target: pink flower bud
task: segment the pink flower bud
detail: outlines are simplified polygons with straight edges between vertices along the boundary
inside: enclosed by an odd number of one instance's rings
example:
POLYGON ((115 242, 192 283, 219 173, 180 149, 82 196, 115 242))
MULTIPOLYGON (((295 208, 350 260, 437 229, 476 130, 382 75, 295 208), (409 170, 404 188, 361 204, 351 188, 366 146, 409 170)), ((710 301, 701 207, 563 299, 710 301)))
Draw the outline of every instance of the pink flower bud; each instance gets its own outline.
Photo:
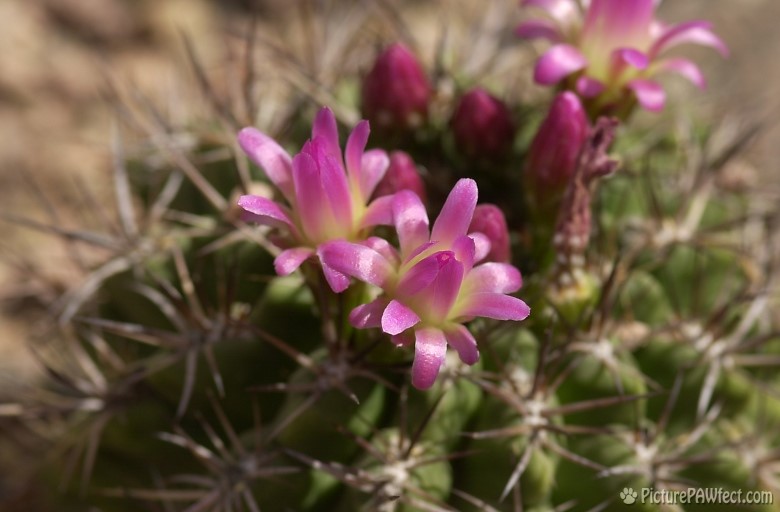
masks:
POLYGON ((394 43, 378 56, 373 67, 363 81, 362 94, 362 112, 376 130, 403 130, 419 126, 426 120, 432 89, 424 70, 414 55, 402 43, 394 43))
POLYGON ((493 160, 499 159, 511 149, 515 134, 515 127, 508 109, 505 104, 481 88, 475 88, 462 96, 451 119, 450 124, 458 149, 465 155, 471 158, 483 158, 493 160))
POLYGON ((577 96, 570 92, 563 92, 556 97, 547 115, 532 142, 527 156, 524 177, 529 197, 542 202, 557 201, 574 174, 580 150, 588 135, 589 126, 586 114, 577 96))
POLYGON ((425 204, 426 200, 425 185, 411 156, 402 151, 393 151, 390 155, 390 163, 385 175, 378 185, 374 193, 375 197, 390 195, 402 190, 412 190, 425 204))
POLYGON ((490 204, 481 204, 476 207, 474 213, 469 229, 470 233, 478 232, 486 236, 490 242, 490 249, 484 261, 509 262, 511 258, 509 236, 507 225, 504 214, 496 205, 490 204))

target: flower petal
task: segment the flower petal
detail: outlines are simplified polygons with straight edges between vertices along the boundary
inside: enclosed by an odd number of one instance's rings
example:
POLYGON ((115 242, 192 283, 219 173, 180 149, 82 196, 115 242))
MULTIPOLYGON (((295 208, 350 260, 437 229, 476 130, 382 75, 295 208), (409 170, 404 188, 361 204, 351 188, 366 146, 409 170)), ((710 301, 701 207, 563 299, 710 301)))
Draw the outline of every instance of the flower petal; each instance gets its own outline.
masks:
POLYGON ((626 86, 634 92, 640 105, 645 109, 652 112, 658 112, 663 109, 665 102, 665 93, 661 85, 654 81, 641 79, 637 79, 629 82, 626 86))
MULTIPOLYGON (((452 247, 454 253, 457 260, 463 264, 464 268, 464 273, 468 273, 473 266, 476 259, 477 248, 476 247, 475 239, 470 236, 464 236, 459 237, 453 242, 452 247)), ((487 251, 489 251, 490 243, 488 239, 484 235, 475 233, 476 237, 477 238, 481 239, 480 245, 487 243, 487 251)))
POLYGON ((573 0, 523 0, 521 4, 524 7, 536 7, 543 10, 558 22, 566 22, 576 15, 578 9, 573 0))
POLYGON ((556 84, 568 75, 583 69, 587 66, 588 62, 584 55, 576 48, 567 44, 559 44, 552 47, 543 54, 537 61, 534 71, 534 81, 541 85, 552 85, 556 84))
POLYGON ((638 50, 631 48, 618 48, 612 52, 611 56, 612 64, 611 72, 613 77, 619 77, 625 71, 630 68, 638 70, 642 70, 646 69, 649 63, 649 59, 646 54, 638 50))
POLYGON ((660 61, 654 64, 654 70, 657 72, 669 71, 677 73, 687 79, 701 89, 706 88, 706 81, 703 74, 697 65, 688 59, 680 58, 668 58, 660 61))
POLYGON ((381 225, 393 225, 393 195, 377 197, 368 206, 360 223, 360 229, 381 225))
POLYGON ((382 298, 378 298, 368 303, 360 305, 356 307, 350 312, 349 317, 350 324, 357 328, 375 328, 381 326, 382 315, 388 303, 386 299, 382 298))
POLYGON ((348 276, 336 270, 324 263, 322 263, 322 270, 328 284, 335 293, 340 293, 347 289, 350 283, 348 276))
MULTIPOLYGON (((441 267, 441 253, 438 252, 425 257, 416 263, 403 274, 400 279, 396 291, 397 295, 403 297, 409 297, 414 295, 431 286, 438 275, 441 267)), ((449 258, 455 254, 450 251, 445 251, 449 258)))
POLYGON ((293 189, 292 172, 292 158, 282 147, 271 138, 254 128, 248 127, 241 130, 238 135, 238 141, 241 148, 249 157, 253 161, 262 168, 269 179, 282 193, 288 201, 293 202, 295 197, 293 189))
POLYGON ((340 273, 380 287, 384 285, 394 272, 392 265, 377 251, 363 245, 344 241, 331 241, 320 245, 317 252, 323 264, 340 273))
POLYGON ((366 201, 371 196, 379 183, 385 175, 390 165, 390 158, 384 150, 376 149, 363 152, 360 165, 360 190, 366 201))
POLYGON ((274 263, 275 270, 277 274, 283 276, 288 275, 298 269, 305 260, 314 254, 314 252, 311 248, 303 247, 298 247, 296 248, 288 249, 283 251, 275 258, 274 263))
POLYGON ((480 232, 469 233, 468 237, 474 242, 475 250, 473 261, 478 262, 486 258, 490 253, 493 247, 493 244, 489 237, 485 234, 480 232))
POLYGON ((562 41, 563 37, 559 29, 557 24, 548 20, 533 19, 520 23, 514 30, 515 35, 524 39, 545 39, 554 43, 558 43, 562 41))
POLYGON ((306 235, 311 238, 320 238, 328 224, 333 222, 330 210, 320 176, 320 171, 313 157, 306 151, 302 151, 293 158, 293 176, 295 187, 297 212, 303 229, 306 235))
POLYGON ((445 331, 445 335, 448 342, 457 352, 462 362, 469 365, 475 364, 479 359, 479 353, 476 340, 467 328, 460 324, 456 324, 455 326, 445 331))
POLYGON ((709 22, 703 21, 691 21, 669 26, 655 42, 650 51, 651 59, 672 47, 680 44, 689 43, 697 44, 711 47, 717 50, 725 58, 730 54, 728 48, 722 40, 711 31, 712 26, 709 22))
POLYGON ((621 47, 646 48, 649 44, 651 26, 653 21, 655 8, 654 0, 592 0, 588 8, 581 38, 581 46, 587 49, 588 55, 602 55, 607 56, 613 49, 621 47))
POLYGON ((394 266, 400 264, 400 259, 396 249, 386 240, 379 237, 373 236, 359 243, 378 252, 389 262, 394 266))
POLYGON ((340 162, 340 156, 334 158, 328 151, 326 141, 318 136, 305 146, 303 151, 309 150, 318 167, 322 191, 336 222, 343 227, 352 227, 352 198, 347 177, 340 162))
POLYGON ((368 121, 362 120, 354 127, 346 143, 345 153, 346 169, 351 181, 356 184, 360 182, 361 166, 361 162, 366 144, 369 136, 370 130, 368 121))
POLYGON ((504 263, 492 262, 488 262, 473 268, 464 280, 464 293, 483 293, 487 292, 498 293, 512 293, 518 290, 522 287, 522 277, 520 271, 512 265, 504 263))
POLYGON ((315 118, 312 129, 312 139, 320 138, 323 140, 325 151, 338 162, 342 161, 341 149, 339 143, 339 138, 337 125, 335 117, 332 111, 327 107, 323 107, 318 113, 315 118))
POLYGON ((484 317, 502 320, 512 320, 519 321, 525 319, 530 313, 530 309, 525 302, 517 298, 500 293, 496 293, 485 292, 471 294, 460 308, 458 308, 458 315, 464 317, 484 317))
POLYGON ((413 310, 396 300, 392 300, 387 306, 382 315, 381 320, 381 324, 383 332, 393 335, 397 335, 419 323, 420 318, 413 310))
POLYGON ((433 318, 442 321, 447 318, 458 296, 462 283, 464 275, 464 265, 455 259, 453 253, 442 252, 437 253, 440 267, 437 275, 430 287, 421 292, 427 297, 426 307, 433 318))
POLYGON ((459 180, 453 188, 446 200, 444 205, 432 228, 431 239, 446 244, 452 243, 458 236, 465 235, 471 222, 477 201, 478 191, 476 181, 465 178, 459 180))
POLYGON ((419 197, 413 191, 403 190, 394 195, 392 204, 393 220, 398 236, 401 253, 404 258, 421 245, 429 240, 429 222, 426 209, 419 197))
POLYGON ((415 333, 411 330, 407 330, 398 335, 391 336, 391 342, 397 346, 397 347, 408 346, 414 343, 415 339, 415 333))
POLYGON ((433 385, 438 375, 446 356, 447 342, 444 334, 441 330, 434 328, 426 328, 416 330, 415 335, 415 355, 412 367, 412 385, 419 389, 428 389, 433 385))
POLYGON ((250 219, 256 222, 277 227, 286 226, 293 228, 295 227, 285 208, 273 201, 264 197, 255 195, 242 195, 236 204, 254 216, 250 219))
POLYGON ((580 96, 587 98, 592 98, 597 96, 603 92, 607 87, 599 80, 589 77, 583 75, 578 78, 576 84, 576 89, 580 96))

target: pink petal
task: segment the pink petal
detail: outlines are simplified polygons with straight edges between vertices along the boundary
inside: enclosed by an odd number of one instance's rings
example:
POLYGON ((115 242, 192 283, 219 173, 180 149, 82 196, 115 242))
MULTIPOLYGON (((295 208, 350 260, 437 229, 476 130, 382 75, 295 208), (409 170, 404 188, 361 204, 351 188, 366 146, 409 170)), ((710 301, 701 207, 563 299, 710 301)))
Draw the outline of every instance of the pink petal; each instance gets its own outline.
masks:
POLYGON ((561 42, 563 38, 557 24, 547 20, 529 20, 519 24, 514 31, 515 35, 524 39, 545 39, 555 43, 561 42))
POLYGON ((512 320, 519 321, 525 319, 530 313, 530 309, 525 302, 517 298, 500 293, 483 292, 470 295, 464 305, 458 311, 459 316, 470 318, 471 317, 484 317, 502 320, 512 320))
POLYGON ((654 43, 650 51, 651 59, 672 47, 680 44, 689 43, 697 44, 711 47, 717 50, 724 58, 730 54, 728 48, 722 40, 711 31, 711 23, 704 21, 690 21, 672 26, 666 29, 663 33, 654 43))
POLYGON ((375 149, 364 152, 362 157, 360 171, 360 189, 365 199, 369 198, 385 175, 390 165, 390 158, 384 150, 375 149))
POLYGON ((578 7, 575 5, 574 0, 523 0, 521 4, 524 7, 536 7, 543 10, 557 21, 562 22, 566 22, 577 14, 578 7))
MULTIPOLYGON (((476 244, 474 238, 465 235, 459 237, 453 242, 452 247, 454 253, 457 260, 463 264, 465 273, 468 273, 473 266, 476 259, 476 244)), ((480 234, 474 234, 481 238, 483 243, 486 242, 489 250, 490 243, 484 235, 480 234)))
POLYGON ((653 21, 655 8, 653 0, 592 0, 588 8, 581 38, 581 46, 588 48, 589 55, 607 55, 616 48, 623 47, 646 48, 649 42, 651 25, 653 21))
POLYGON ((335 293, 341 293, 349 287, 349 280, 348 276, 336 270, 324 263, 322 263, 322 270, 328 284, 335 293))
POLYGON ((340 163, 340 156, 335 158, 328 153, 324 139, 317 137, 305 146, 303 151, 307 150, 307 146, 319 169, 321 192, 325 197, 331 211, 336 222, 342 226, 352 226, 352 198, 347 177, 340 163))
POLYGON ((355 127, 350 134, 346 145, 345 152, 346 168, 351 180, 358 183, 361 169, 361 162, 366 144, 369 136, 370 130, 368 121, 362 120, 355 127))
POLYGON ((421 294, 427 297, 426 304, 426 308, 435 319, 443 320, 447 318, 458 296, 464 276, 464 265, 456 260, 452 253, 442 252, 438 254, 440 268, 437 275, 430 287, 423 290, 421 294))
POLYGON ((634 92, 640 105, 645 109, 652 112, 658 112, 663 109, 665 102, 665 93, 661 85, 654 81, 641 79, 637 79, 629 82, 626 86, 634 92))
POLYGON ((394 195, 392 204, 393 220, 398 235, 401 252, 404 257, 424 243, 429 240, 429 223, 426 209, 419 197, 414 192, 407 190, 402 190, 394 195))
POLYGON ((471 293, 483 293, 487 292, 498 293, 512 293, 518 290, 522 287, 522 277, 520 271, 512 265, 504 263, 492 262, 488 262, 473 268, 471 272, 466 276, 464 284, 464 291, 471 293))
POLYGON ((410 328, 420 322, 420 318, 413 310, 396 300, 392 300, 387 306, 382 315, 381 320, 381 324, 383 332, 393 335, 397 335, 410 328))
POLYGON ((246 211, 255 216, 250 218, 256 222, 277 227, 286 226, 293 228, 295 227, 285 208, 273 201, 262 196, 250 195, 244 195, 239 198, 237 204, 246 211))
POLYGON ((465 235, 471 222, 477 201, 478 191, 476 181, 465 178, 459 180, 450 193, 443 207, 432 228, 431 239, 446 244, 452 243, 458 236, 465 235))
POLYGON ((318 113, 315 118, 312 129, 312 139, 319 138, 323 140, 325 151, 338 162, 341 162, 342 158, 337 125, 335 117, 332 111, 327 107, 323 107, 318 113))
POLYGON ((369 204, 364 214, 360 224, 361 229, 381 225, 393 225, 393 196, 383 196, 375 199, 369 204))
POLYGON ((435 328, 416 329, 415 336, 415 355, 412 367, 412 385, 419 389, 429 389, 434 383, 446 356, 447 342, 443 332, 435 328))
POLYGON ((299 268, 302 263, 314 253, 313 249, 302 247, 283 250, 274 260, 274 266, 277 274, 283 276, 290 274, 299 268))
POLYGON ((580 96, 587 98, 592 98, 597 96, 605 90, 605 86, 601 81, 583 75, 577 79, 576 89, 580 96))
POLYGON ((493 244, 489 237, 483 233, 475 232, 468 235, 474 243, 475 249, 473 260, 474 262, 478 262, 486 258, 490 254, 493 244))
POLYGON ((311 155, 303 151, 293 158, 293 176, 295 187, 297 211, 305 234, 311 238, 320 237, 328 223, 333 222, 320 175, 319 169, 311 155))
POLYGON ((338 272, 378 286, 383 286, 394 272, 392 265, 377 251, 363 245, 344 241, 334 241, 321 244, 318 248, 318 254, 323 264, 338 272))
POLYGON ((684 77, 701 89, 706 88, 706 81, 701 71, 697 65, 688 59, 680 58, 669 58, 658 62, 653 66, 657 72, 668 71, 674 72, 684 77))
POLYGON ((409 297, 417 294, 430 287, 438 275, 442 265, 443 253, 445 258, 450 258, 454 256, 454 252, 449 251, 433 253, 415 264, 403 274, 396 289, 396 295, 403 297, 409 297))
POLYGON ((387 305, 387 299, 379 298, 366 304, 360 305, 356 307, 350 312, 349 317, 350 324, 357 328, 375 328, 381 326, 382 315, 387 305))
POLYGON ((613 51, 611 55, 612 63, 612 70, 613 76, 619 77, 627 68, 633 68, 637 70, 642 70, 646 69, 649 63, 648 57, 641 51, 631 48, 620 48, 613 51))
POLYGON ((294 201, 294 196, 292 177, 292 160, 289 154, 275 141, 255 128, 248 127, 241 130, 238 135, 238 142, 244 152, 259 166, 263 169, 270 180, 283 194, 288 201, 294 201))
POLYGON ((400 258, 395 248, 386 240, 382 238, 373 236, 359 243, 378 252, 389 262, 394 266, 400 264, 400 258))
POLYGON ((445 335, 449 344, 457 351, 462 362, 469 365, 475 364, 479 359, 479 353, 476 340, 467 328, 462 325, 458 324, 452 328, 445 331, 445 335))
POLYGON ((576 48, 567 44, 558 44, 546 51, 539 59, 536 64, 534 71, 534 81, 541 85, 552 85, 556 84, 568 75, 583 69, 587 66, 588 62, 584 55, 576 48))

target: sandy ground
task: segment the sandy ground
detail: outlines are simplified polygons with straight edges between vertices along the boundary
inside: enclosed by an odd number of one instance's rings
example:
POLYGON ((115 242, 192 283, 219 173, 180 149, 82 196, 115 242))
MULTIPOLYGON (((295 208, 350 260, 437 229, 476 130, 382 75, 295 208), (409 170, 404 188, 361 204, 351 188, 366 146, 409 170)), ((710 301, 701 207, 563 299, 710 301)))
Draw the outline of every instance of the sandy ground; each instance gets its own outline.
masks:
MULTIPOLYGON (((111 112, 100 95, 105 90, 106 70, 133 84, 155 99, 171 94, 171 84, 186 71, 179 32, 189 32, 208 69, 217 69, 224 50, 224 26, 229 17, 235 22, 238 10, 217 8, 220 3, 201 0, 39 0, 0 0, 0 213, 78 222, 82 200, 77 193, 79 182, 88 182, 98 195, 107 193, 110 159, 108 146, 111 112), (31 193, 37 186, 44 195, 31 193), (57 206, 46 214, 49 204, 57 206)), ((780 77, 780 33, 775 26, 780 17, 780 1, 770 0, 667 0, 662 12, 666 19, 710 18, 733 52, 727 63, 710 50, 694 48, 693 55, 702 62, 711 86, 706 94, 691 94, 685 105, 692 105, 712 118, 763 119, 768 128, 751 147, 745 161, 770 181, 776 180, 780 158, 780 129, 776 120, 780 111, 780 95, 776 92, 780 77)), ((63 244, 0 221, 0 377, 11 378, 27 374, 33 366, 22 342, 36 329, 37 317, 26 313, 24 305, 57 291, 30 280, 20 280, 20 261, 39 267, 65 284, 72 272, 63 244), (26 302, 2 300, 9 297, 26 297, 26 302)))

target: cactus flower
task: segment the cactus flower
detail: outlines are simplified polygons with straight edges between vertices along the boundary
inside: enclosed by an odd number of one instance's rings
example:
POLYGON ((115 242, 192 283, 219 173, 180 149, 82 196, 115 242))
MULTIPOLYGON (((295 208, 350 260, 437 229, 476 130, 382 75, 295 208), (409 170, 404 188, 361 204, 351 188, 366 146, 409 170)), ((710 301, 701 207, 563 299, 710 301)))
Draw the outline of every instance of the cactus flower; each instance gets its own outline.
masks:
POLYGON ((509 262, 511 258, 509 235, 506 220, 504 215, 500 208, 492 204, 483 204, 476 206, 471 223, 469 228, 469 232, 475 232, 484 234, 490 242, 490 250, 485 258, 486 261, 509 262))
POLYGON ((432 89, 424 70, 412 52, 400 42, 391 45, 378 56, 373 67, 364 79, 362 86, 362 113, 377 129, 391 131, 402 131, 419 126, 424 122, 428 114, 428 107, 432 93, 432 89))
POLYGON ((390 161, 388 169, 383 178, 377 186, 373 196, 377 197, 391 195, 402 190, 412 190, 424 203, 426 200, 426 192, 424 183, 415 163, 411 156, 405 152, 401 151, 394 151, 390 153, 390 161))
POLYGON ((398 234, 400 251, 377 237, 362 243, 339 241, 323 244, 318 251, 322 261, 336 271, 382 288, 383 293, 372 302, 358 306, 350 313, 350 321, 357 328, 380 327, 398 347, 414 344, 415 354, 412 369, 412 384, 419 389, 426 389, 433 385, 444 361, 448 345, 455 349, 463 363, 473 364, 480 359, 476 341, 463 323, 477 317, 519 321, 527 317, 531 310, 522 300, 508 295, 522 287, 520 271, 506 263, 490 262, 477 265, 490 251, 490 243, 483 234, 468 234, 477 200, 477 185, 472 179, 462 179, 453 188, 431 230, 425 209, 419 198, 411 191, 401 191, 393 197, 393 220, 398 234))
MULTIPOLYGON (((246 212, 245 219, 282 229, 279 244, 284 250, 277 256, 274 263, 278 275, 288 275, 297 269, 305 260, 314 255, 321 244, 331 240, 363 240, 371 226, 392 223, 392 196, 381 197, 369 202, 375 188, 384 175, 390 161, 383 150, 364 151, 369 134, 369 123, 361 120, 350 134, 343 157, 339 142, 336 120, 331 110, 326 107, 320 110, 313 124, 312 137, 294 158, 272 139, 254 128, 245 128, 239 133, 238 141, 245 153, 264 170, 272 183, 279 189, 287 204, 280 204, 262 196, 246 195, 240 197, 238 203, 246 212)), ((337 292, 344 291, 350 282, 345 276, 323 264, 324 274, 332 289, 337 292)))
POLYGON ((579 153, 589 133, 588 119, 579 99, 574 93, 567 91, 558 95, 554 100, 546 117, 540 126, 530 146, 525 165, 524 180, 530 202, 536 206, 540 215, 553 214, 555 209, 575 171, 579 153))
POLYGON ((450 124, 458 149, 465 155, 471 158, 481 158, 491 160, 496 160, 501 158, 511 149, 515 134, 515 126, 508 108, 504 103, 481 88, 475 88, 462 96, 453 114, 450 124))
POLYGON ((588 101, 590 114, 627 114, 635 100, 648 111, 661 111, 665 102, 665 93, 655 78, 659 73, 669 71, 678 73, 700 88, 705 87, 705 79, 696 64, 685 58, 664 56, 667 50, 684 42, 713 47, 726 57, 728 48, 711 30, 711 24, 705 21, 691 21, 668 26, 655 18, 656 0, 522 0, 523 7, 535 7, 547 12, 550 19, 534 19, 521 23, 515 33, 524 38, 541 38, 549 40, 554 45, 538 59, 534 73, 535 82, 542 85, 562 84, 588 101))

